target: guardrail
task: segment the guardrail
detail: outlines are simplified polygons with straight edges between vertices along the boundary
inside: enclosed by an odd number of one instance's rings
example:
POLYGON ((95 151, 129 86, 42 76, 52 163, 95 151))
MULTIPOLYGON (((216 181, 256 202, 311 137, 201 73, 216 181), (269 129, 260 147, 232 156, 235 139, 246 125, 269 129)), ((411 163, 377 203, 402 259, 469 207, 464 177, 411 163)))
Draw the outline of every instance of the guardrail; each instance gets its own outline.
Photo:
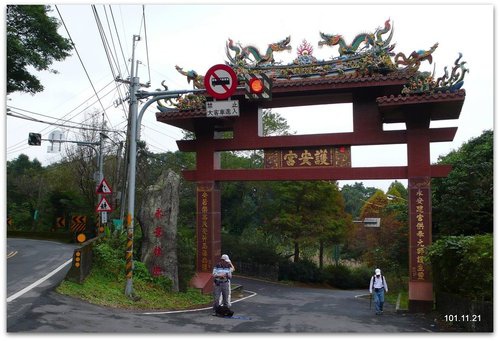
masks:
POLYGON ((73 258, 72 265, 66 276, 67 280, 78 283, 78 284, 82 284, 90 272, 92 264, 92 250, 94 242, 100 237, 95 237, 83 243, 77 248, 73 251, 73 258))

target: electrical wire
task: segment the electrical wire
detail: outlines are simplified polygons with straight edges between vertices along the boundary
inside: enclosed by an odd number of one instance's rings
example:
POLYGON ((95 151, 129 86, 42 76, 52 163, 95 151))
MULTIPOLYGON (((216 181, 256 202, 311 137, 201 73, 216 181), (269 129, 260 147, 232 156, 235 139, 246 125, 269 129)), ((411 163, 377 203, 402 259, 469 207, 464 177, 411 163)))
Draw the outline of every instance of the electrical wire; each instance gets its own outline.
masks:
POLYGON ((109 117, 107 117, 106 111, 99 97, 92 81, 85 66, 76 46, 76 45, 73 40, 66 25, 57 5, 54 5, 57 11, 63 25, 77 55, 81 64, 90 83, 93 89, 95 94, 98 99, 101 106, 103 110, 104 116, 105 114, 109 122, 109 117))
MULTIPOLYGON (((68 119, 64 120, 64 118, 68 116, 73 112, 83 105, 87 103, 86 102, 94 97, 94 95, 93 95, 89 97, 89 98, 85 100, 79 105, 67 113, 62 116, 62 118, 59 118, 55 123, 60 122, 58 121, 69 121, 73 119, 88 109, 92 106, 97 102, 97 100, 93 102, 74 115, 68 119)), ((25 140, 23 139, 16 143, 15 144, 10 146, 9 149, 16 148, 16 146, 25 144, 25 140)), ((111 82, 107 84, 102 88, 99 91, 99 93, 103 91, 110 85, 114 83, 114 81, 111 81, 111 82)), ((104 98, 108 95, 114 90, 112 88, 112 90, 105 94, 105 95, 101 97, 104 98)), ((89 118, 78 124, 83 124, 91 118, 89 118)), ((48 127, 38 132, 43 133, 45 130, 50 128, 48 127)))
POLYGON ((116 59, 116 65, 119 73, 119 77, 122 77, 122 73, 121 69, 120 64, 118 61, 118 54, 116 50, 115 42, 113 36, 107 11, 105 6, 103 4, 103 7, 105 15, 108 28, 110 35, 110 37, 114 52, 114 55, 116 59))
POLYGON ((149 59, 149 55, 148 42, 146 26, 145 7, 145 5, 142 5, 143 13, 144 32, 145 36, 145 44, 146 50, 147 64, 148 70, 149 80, 148 84, 151 84, 151 72, 149 64, 150 64, 149 59))
POLYGON ((117 39, 120 47, 120 49, 124 63, 127 73, 127 74, 130 78, 130 72, 128 66, 128 64, 126 60, 121 42, 118 32, 114 16, 111 5, 107 5, 109 6, 109 8, 113 22, 117 39))
POLYGON ((109 50, 109 45, 105 36, 104 30, 95 6, 96 5, 91 5, 92 11, 93 9, 94 18, 96 22, 101 41, 103 45, 104 51, 114 79, 117 79, 118 77, 113 66, 113 62, 114 63, 116 67, 116 62, 115 62, 113 57, 109 50))

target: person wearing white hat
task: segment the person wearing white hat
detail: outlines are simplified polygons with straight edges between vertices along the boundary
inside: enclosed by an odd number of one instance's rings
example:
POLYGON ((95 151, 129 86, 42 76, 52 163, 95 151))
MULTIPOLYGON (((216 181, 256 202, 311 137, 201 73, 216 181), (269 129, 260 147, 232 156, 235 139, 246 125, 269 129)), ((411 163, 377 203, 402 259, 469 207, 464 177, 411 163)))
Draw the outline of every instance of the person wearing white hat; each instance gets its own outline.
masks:
POLYGON ((372 296, 373 291, 375 296, 373 296, 375 307, 376 314, 379 315, 383 314, 384 297, 384 293, 388 292, 388 287, 385 278, 381 273, 381 271, 378 267, 375 271, 375 275, 372 276, 370 282, 369 291, 372 296))
MULTIPOLYGON (((221 257, 222 260, 224 260, 230 264, 231 268, 231 276, 235 269, 235 268, 227 254, 223 254, 221 257)), ((229 279, 228 284, 228 307, 231 307, 231 279, 229 279)), ((223 299, 221 295, 218 303, 222 305, 223 301, 223 299)))
POLYGON ((230 261, 228 255, 222 255, 220 260, 215 266, 212 273, 214 280, 214 300, 213 305, 214 313, 219 306, 230 307, 229 299, 230 285, 230 280, 232 276, 232 271, 233 267, 230 261), (222 295, 222 302, 219 301, 222 295))

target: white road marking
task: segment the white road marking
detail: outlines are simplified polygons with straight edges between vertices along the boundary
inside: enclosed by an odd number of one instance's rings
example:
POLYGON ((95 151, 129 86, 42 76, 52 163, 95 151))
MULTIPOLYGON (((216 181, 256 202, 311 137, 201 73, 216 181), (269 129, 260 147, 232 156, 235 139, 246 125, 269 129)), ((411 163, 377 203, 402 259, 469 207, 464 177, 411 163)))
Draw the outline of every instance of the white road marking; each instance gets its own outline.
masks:
POLYGON ((7 259, 8 259, 15 256, 18 252, 19 251, 12 251, 7 255, 7 259))
MULTIPOLYGON (((208 310, 213 309, 213 307, 205 307, 207 308, 202 308, 186 310, 173 311, 157 312, 150 312, 142 313, 145 315, 151 315, 166 314, 181 313, 192 312, 208 310)), ((246 299, 253 297, 257 295, 257 293, 251 291, 245 290, 246 291, 251 293, 252 294, 248 296, 231 302, 231 304, 233 304, 246 299)))
POLYGON ((72 262, 72 258, 68 260, 63 264, 42 278, 38 280, 32 284, 23 289, 7 298, 7 303, 8 303, 18 298, 42 283, 51 277, 66 266, 67 265, 72 262))

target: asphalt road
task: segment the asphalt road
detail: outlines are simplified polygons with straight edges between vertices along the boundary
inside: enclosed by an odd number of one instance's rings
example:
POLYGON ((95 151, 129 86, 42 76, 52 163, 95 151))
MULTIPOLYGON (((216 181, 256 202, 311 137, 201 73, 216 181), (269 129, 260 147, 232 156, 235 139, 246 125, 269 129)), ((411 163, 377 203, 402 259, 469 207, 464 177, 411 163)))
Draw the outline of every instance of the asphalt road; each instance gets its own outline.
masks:
MULTIPOLYGON (((247 297, 234 303, 232 308, 235 312, 234 318, 221 318, 213 316, 211 309, 182 312, 136 312, 100 307, 75 299, 57 294, 52 290, 67 271, 66 267, 39 288, 8 303, 7 332, 12 333, 86 333, 90 332, 103 333, 217 333, 232 332, 255 333, 286 333, 290 332, 311 333, 423 333, 439 331, 432 319, 424 315, 404 315, 396 313, 393 306, 386 305, 384 315, 376 316, 373 309, 369 309, 369 300, 355 297, 366 293, 366 291, 354 291, 300 288, 262 281, 239 277, 233 279, 234 284, 241 284, 247 292, 247 297)), ((8 259, 8 273, 13 268, 8 259)), ((61 244, 61 248, 66 251, 67 245, 61 244)), ((61 264, 68 258, 61 256, 61 264)), ((52 249, 55 253, 57 248, 52 245, 52 249)))

